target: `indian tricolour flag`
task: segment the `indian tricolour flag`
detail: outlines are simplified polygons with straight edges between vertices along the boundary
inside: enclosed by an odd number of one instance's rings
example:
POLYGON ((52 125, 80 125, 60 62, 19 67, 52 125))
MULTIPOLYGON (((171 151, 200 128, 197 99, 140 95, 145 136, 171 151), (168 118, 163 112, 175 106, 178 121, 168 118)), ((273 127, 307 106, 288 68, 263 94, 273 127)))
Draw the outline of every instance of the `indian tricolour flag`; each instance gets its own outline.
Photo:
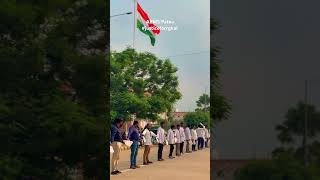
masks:
POLYGON ((151 20, 148 15, 142 8, 139 3, 135 2, 137 3, 137 10, 136 8, 137 16, 137 28, 142 32, 148 36, 150 37, 151 43, 153 47, 155 44, 156 39, 156 35, 159 35, 160 33, 160 29, 155 25, 151 22, 151 20))

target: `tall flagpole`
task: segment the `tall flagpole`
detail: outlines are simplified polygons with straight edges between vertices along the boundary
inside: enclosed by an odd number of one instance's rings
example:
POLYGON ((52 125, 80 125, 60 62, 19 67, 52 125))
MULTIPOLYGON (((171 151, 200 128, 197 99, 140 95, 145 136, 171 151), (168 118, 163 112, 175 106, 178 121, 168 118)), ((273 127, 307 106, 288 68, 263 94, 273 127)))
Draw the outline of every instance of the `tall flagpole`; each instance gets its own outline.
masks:
POLYGON ((134 8, 133 13, 134 11, 134 17, 133 15, 134 21, 133 19, 134 23, 132 24, 134 24, 133 31, 133 49, 135 49, 135 41, 136 27, 136 16, 137 4, 137 0, 133 0, 134 2, 134 8))

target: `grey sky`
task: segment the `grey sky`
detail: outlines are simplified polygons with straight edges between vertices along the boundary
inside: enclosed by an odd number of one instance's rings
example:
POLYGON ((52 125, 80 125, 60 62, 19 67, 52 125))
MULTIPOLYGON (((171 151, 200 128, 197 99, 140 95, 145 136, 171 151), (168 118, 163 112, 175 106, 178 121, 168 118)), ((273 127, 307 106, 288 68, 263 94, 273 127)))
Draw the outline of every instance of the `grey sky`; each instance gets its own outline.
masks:
POLYGON ((260 157, 264 157, 278 145, 274 125, 283 121, 286 110, 304 97, 304 79, 311 79, 310 92, 312 102, 318 106, 320 105, 320 74, 319 70, 320 64, 319 48, 320 36, 319 10, 320 1, 276 0, 251 0, 235 1, 215 0, 212 9, 212 13, 221 23, 222 27, 215 35, 218 44, 223 48, 222 81, 224 85, 224 93, 233 101, 233 114, 231 119, 221 124, 216 130, 216 146, 222 157, 251 157, 255 154, 260 157))
MULTIPOLYGON (((203 53, 194 55, 170 57, 171 61, 179 68, 178 75, 180 83, 180 90, 184 96, 176 105, 179 111, 186 111, 193 110, 196 106, 195 102, 207 87, 207 93, 209 93, 210 75, 210 36, 209 32, 210 10, 210 0, 201 0, 200 4, 198 0, 162 0, 160 1, 138 0, 142 7, 149 15, 151 19, 158 19, 171 20, 175 21, 179 31, 162 31, 156 39, 156 43, 155 47, 151 47, 149 38, 137 31, 136 34, 136 44, 135 48, 140 52, 148 51, 153 53, 160 57, 174 56, 178 54, 182 54, 203 51, 208 51, 203 53)), ((111 44, 111 50, 122 50, 128 46, 132 46, 133 38, 133 15, 128 15, 111 18, 110 26, 111 30, 110 34, 111 44)), ((133 11, 133 0, 111 0, 111 15, 133 11)))

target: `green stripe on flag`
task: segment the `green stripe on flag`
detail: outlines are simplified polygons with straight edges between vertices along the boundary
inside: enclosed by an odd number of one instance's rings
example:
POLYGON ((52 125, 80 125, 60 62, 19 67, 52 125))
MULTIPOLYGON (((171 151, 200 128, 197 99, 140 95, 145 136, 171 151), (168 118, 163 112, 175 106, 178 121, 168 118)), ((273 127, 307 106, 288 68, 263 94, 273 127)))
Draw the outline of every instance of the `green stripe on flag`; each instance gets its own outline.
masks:
POLYGON ((142 32, 150 37, 151 43, 153 47, 155 43, 155 38, 154 36, 151 32, 151 31, 146 28, 145 27, 143 23, 139 20, 137 20, 137 28, 142 32))

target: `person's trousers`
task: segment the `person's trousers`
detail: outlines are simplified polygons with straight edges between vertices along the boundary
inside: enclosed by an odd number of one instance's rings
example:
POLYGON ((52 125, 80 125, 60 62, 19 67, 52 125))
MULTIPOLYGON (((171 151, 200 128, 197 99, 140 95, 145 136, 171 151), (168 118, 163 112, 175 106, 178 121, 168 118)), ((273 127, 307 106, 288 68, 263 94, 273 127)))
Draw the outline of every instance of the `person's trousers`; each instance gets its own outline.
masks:
POLYGON ((163 146, 165 146, 163 144, 159 143, 158 146, 158 160, 162 159, 163 146))
POLYGON ((174 144, 170 144, 170 148, 169 157, 173 157, 172 156, 174 149, 174 144))
POLYGON ((183 153, 184 143, 185 142, 181 142, 180 145, 180 154, 182 154, 183 153))
POLYGON ((120 158, 120 154, 121 148, 120 150, 121 144, 120 142, 112 142, 112 144, 111 145, 114 151, 113 155, 112 153, 111 172, 113 172, 117 170, 118 170, 118 162, 120 158))
POLYGON ((186 140, 186 152, 190 152, 190 140, 186 140))
POLYGON ((180 156, 180 144, 182 143, 176 143, 176 156, 180 156))
POLYGON ((194 149, 196 152, 197 143, 198 145, 198 140, 197 139, 193 140, 195 141, 194 144, 194 149))
POLYGON ((205 148, 204 147, 204 145, 205 141, 204 138, 201 138, 201 149, 205 148))
POLYGON ((131 151, 130 162, 130 166, 133 167, 137 165, 137 157, 138 153, 139 143, 138 141, 133 141, 132 145, 131 146, 131 151))
POLYGON ((202 149, 201 148, 201 139, 203 138, 199 137, 198 138, 198 150, 202 149))
POLYGON ((192 151, 196 151, 195 150, 196 145, 194 144, 192 144, 192 151))

